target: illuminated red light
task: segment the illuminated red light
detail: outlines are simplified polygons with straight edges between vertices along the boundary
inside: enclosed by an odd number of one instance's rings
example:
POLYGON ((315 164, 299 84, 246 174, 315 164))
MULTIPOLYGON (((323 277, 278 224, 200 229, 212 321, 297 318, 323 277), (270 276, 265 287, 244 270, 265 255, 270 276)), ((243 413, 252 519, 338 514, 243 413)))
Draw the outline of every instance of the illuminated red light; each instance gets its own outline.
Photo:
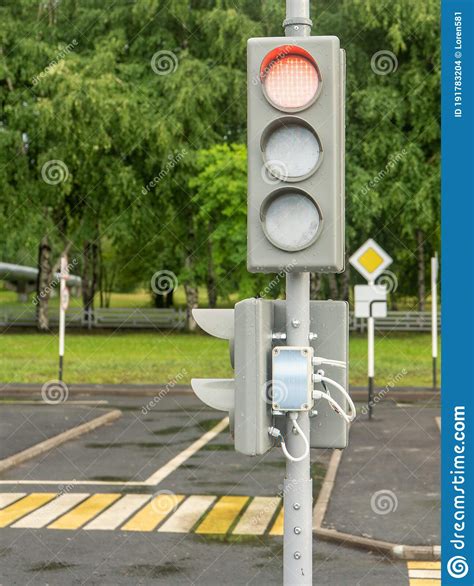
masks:
MULTIPOLYGON (((282 51, 275 56, 275 51, 269 54, 262 65, 261 76, 264 86, 266 96, 275 107, 288 111, 294 111, 304 109, 314 100, 317 94, 320 81, 318 72, 315 63, 305 55, 293 52, 286 54, 282 51)), ((300 53, 304 51, 298 48, 300 53)))

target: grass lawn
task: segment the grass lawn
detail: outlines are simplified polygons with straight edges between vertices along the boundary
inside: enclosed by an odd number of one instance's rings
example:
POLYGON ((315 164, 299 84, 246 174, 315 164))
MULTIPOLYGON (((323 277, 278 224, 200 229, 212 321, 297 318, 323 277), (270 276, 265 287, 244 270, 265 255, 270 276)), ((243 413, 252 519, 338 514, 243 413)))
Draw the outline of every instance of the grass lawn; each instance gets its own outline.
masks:
MULTIPOLYGON (((138 383, 159 384, 178 378, 180 384, 187 384, 192 377, 232 377, 232 370, 229 363, 227 342, 204 335, 165 333, 93 333, 71 332, 66 335, 65 369, 65 380, 70 383, 138 383)), ((384 386, 393 381, 398 386, 429 386, 431 382, 431 340, 429 334, 382 334, 376 335, 376 385, 384 386)), ((56 335, 31 333, 8 333, 0 335, 0 382, 42 383, 57 377, 57 364, 58 340, 56 335)), ((351 335, 350 346, 350 381, 352 385, 366 385, 367 351, 367 340, 364 336, 351 335)))
MULTIPOLYGON (((140 290, 135 292, 127 293, 114 292, 111 296, 110 301, 110 308, 148 308, 153 307, 151 291, 140 290)), ((0 309, 2 309, 31 306, 34 297, 34 293, 30 294, 27 302, 20 302, 17 295, 14 291, 4 290, 0 289, 0 309)), ((180 286, 175 290, 174 297, 174 307, 186 307, 186 300, 184 286, 180 286)), ((235 303, 239 300, 238 294, 233 294, 227 299, 218 298, 218 307, 233 307, 235 303)), ((49 300, 49 306, 52 308, 59 308, 59 299, 56 288, 53 292, 49 300)), ((71 296, 70 301, 70 307, 78 308, 82 307, 82 300, 81 296, 71 296)), ((200 287, 199 292, 200 306, 205 307, 207 300, 207 293, 205 288, 200 287)), ((95 297, 95 307, 100 308, 100 297, 98 293, 95 297)))

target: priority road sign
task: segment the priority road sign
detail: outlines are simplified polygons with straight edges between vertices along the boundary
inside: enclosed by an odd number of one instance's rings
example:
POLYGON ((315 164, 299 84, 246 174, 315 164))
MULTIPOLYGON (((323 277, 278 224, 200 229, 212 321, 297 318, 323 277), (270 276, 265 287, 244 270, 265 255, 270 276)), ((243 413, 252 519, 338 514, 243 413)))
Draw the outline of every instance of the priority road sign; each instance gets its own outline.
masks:
POLYGON ((350 264, 363 276, 372 284, 377 278, 394 260, 372 239, 368 239, 349 259, 350 264))

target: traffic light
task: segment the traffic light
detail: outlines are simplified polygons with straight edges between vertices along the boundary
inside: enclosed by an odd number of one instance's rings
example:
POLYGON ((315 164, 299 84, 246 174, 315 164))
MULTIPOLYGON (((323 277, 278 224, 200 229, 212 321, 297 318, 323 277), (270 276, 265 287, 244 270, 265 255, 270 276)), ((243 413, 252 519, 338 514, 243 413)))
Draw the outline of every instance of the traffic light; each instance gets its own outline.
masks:
POLYGON ((273 305, 271 301, 252 298, 237 303, 234 309, 195 309, 192 314, 199 326, 208 333, 216 337, 230 340, 231 362, 235 372, 235 379, 191 379, 192 387, 199 399, 214 409, 229 412, 230 426, 236 450, 247 455, 263 454, 271 448, 274 442, 268 432, 273 420, 271 394, 271 359, 273 316, 273 305))
POLYGON ((248 455, 264 454, 273 446, 274 442, 268 432, 269 428, 273 425, 272 402, 272 353, 274 310, 273 302, 261 299, 251 298, 238 302, 235 307, 235 339, 234 352, 235 384, 235 417, 234 430, 235 450, 248 455))
MULTIPOLYGON (((233 430, 234 410, 234 379, 191 379, 191 385, 198 398, 207 405, 217 410, 224 411, 229 413, 231 434, 233 430)), ((206 332, 216 337, 229 340, 230 356, 231 363, 234 363, 232 353, 234 334, 234 309, 193 309, 193 316, 198 325, 206 332)))
POLYGON ((338 38, 333 36, 321 36, 288 38, 284 37, 256 38, 248 40, 248 269, 252 272, 304 271, 341 272, 344 268, 344 126, 345 55, 338 38))
MULTIPOLYGON (((287 361, 289 379, 285 376, 286 368, 280 368, 274 356, 286 354, 286 301, 251 298, 238 302, 234 309, 194 309, 193 314, 200 327, 208 333, 216 337, 229 340, 235 379, 191 379, 192 387, 199 399, 212 408, 229 413, 231 430, 236 451, 251 456, 265 453, 279 443, 269 432, 272 428, 285 429, 284 421, 285 413, 293 410, 312 409, 310 443, 312 448, 345 448, 348 440, 348 422, 323 398, 313 401, 311 395, 305 396, 304 385, 300 385, 303 395, 299 399, 295 375, 297 371, 304 375, 302 379, 311 383, 311 374, 299 368, 295 371, 287 361)), ((308 364, 307 356, 313 364, 315 374, 323 370, 325 375, 335 386, 329 390, 319 382, 314 384, 315 390, 326 390, 342 411, 346 411, 348 404, 345 393, 337 386, 348 389, 348 304, 341 301, 310 301, 311 330, 314 334, 307 348, 299 348, 303 365, 308 364)))

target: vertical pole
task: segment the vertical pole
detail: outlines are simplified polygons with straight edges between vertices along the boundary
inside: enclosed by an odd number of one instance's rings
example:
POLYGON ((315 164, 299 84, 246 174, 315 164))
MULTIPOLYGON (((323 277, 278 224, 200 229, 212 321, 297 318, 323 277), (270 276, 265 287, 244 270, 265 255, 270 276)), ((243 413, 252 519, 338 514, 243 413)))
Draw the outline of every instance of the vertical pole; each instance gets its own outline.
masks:
MULTIPOLYGON (((310 456, 308 452, 308 456, 298 463, 287 460, 284 489, 283 586, 310 586, 312 582, 312 481, 310 467, 310 456)), ((286 324, 287 344, 295 346, 309 346, 310 310, 310 273, 290 273, 286 277, 286 324)), ((310 5, 309 0, 286 0, 286 18, 283 24, 286 36, 307 36, 311 35, 310 5)), ((303 439, 293 431, 293 424, 287 414, 286 437, 287 447, 291 454, 299 455, 303 453, 305 448, 303 439)), ((305 436, 310 440, 310 425, 309 412, 301 412, 298 417, 298 422, 305 436)))
POLYGON ((431 305, 432 321, 432 356, 433 378, 433 390, 436 391, 437 387, 437 367, 438 345, 438 340, 437 295, 438 260, 437 254, 434 255, 436 256, 431 258, 431 305))
MULTIPOLYGON (((283 559, 284 586, 302 585, 312 585, 312 482, 310 468, 310 456, 308 452, 308 456, 298 463, 287 460, 284 487, 284 538, 283 559)), ((310 310, 310 273, 288 273, 286 279, 286 322, 287 344, 291 346, 309 346, 310 310)), ((304 452, 305 446, 303 439, 293 431, 293 423, 287 414, 286 443, 289 452, 298 456, 304 452)), ((298 418, 299 424, 309 442, 310 428, 309 412, 300 412, 298 418)))
POLYGON ((310 18, 310 9, 309 0, 286 0, 286 18, 283 24, 286 36, 309 36, 311 33, 312 22, 310 18))
MULTIPOLYGON (((375 331, 374 317, 372 317, 372 307, 370 304, 370 314, 367 320, 368 342, 368 410, 369 420, 372 420, 373 400, 375 365, 375 358, 374 341, 375 331)), ((369 282, 369 285, 374 285, 374 282, 369 282)))
POLYGON ((64 357, 65 335, 65 307, 64 302, 66 286, 67 272, 67 258, 64 254, 61 258, 60 269, 60 278, 59 321, 59 372, 58 377, 59 381, 63 381, 63 365, 64 357))
POLYGON ((373 400, 374 380, 374 364, 375 360, 374 353, 374 319, 371 315, 368 319, 368 387, 368 408, 369 420, 372 419, 373 400))

